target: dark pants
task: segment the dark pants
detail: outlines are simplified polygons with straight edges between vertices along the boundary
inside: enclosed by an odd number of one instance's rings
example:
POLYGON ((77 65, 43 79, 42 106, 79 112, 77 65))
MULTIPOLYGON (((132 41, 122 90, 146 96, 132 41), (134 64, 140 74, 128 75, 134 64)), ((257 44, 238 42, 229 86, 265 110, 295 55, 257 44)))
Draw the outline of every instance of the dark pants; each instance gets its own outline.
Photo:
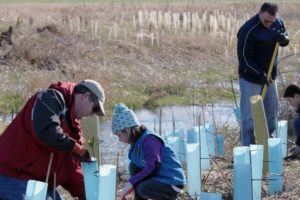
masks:
MULTIPOLYGON (((22 180, 13 178, 3 175, 0 174, 0 200, 21 200, 24 194, 25 195, 26 194, 27 182, 26 180, 22 180)), ((47 198, 49 197, 53 198, 53 191, 49 190, 48 190, 47 194, 47 198)), ((60 195, 56 189, 56 200, 60 200, 62 199, 60 195)))
MULTIPOLYGON (((145 200, 149 199, 158 200, 176 200, 178 195, 178 191, 177 193, 170 185, 159 182, 151 178, 143 181, 136 185, 134 189, 135 193, 135 200, 145 200)), ((142 170, 132 163, 130 163, 129 168, 130 175, 133 176, 142 170)))

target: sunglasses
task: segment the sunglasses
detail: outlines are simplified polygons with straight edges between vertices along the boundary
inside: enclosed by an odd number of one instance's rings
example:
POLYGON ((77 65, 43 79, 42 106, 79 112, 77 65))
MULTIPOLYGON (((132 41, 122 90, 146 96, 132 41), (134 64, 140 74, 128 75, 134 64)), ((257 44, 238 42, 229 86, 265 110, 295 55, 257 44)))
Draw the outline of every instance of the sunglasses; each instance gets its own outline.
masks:
POLYGON ((263 20, 263 22, 269 24, 270 23, 274 23, 274 21, 268 20, 263 20))

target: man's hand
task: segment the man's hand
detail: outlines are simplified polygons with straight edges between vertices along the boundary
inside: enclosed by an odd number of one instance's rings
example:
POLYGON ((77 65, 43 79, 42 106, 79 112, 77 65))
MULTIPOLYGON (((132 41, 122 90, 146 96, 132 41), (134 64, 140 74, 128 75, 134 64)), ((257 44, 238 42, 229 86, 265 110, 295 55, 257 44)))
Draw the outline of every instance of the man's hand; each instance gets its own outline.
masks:
POLYGON ((267 84, 268 87, 273 82, 272 79, 268 80, 266 73, 262 70, 258 72, 260 73, 258 74, 261 82, 263 85, 266 84, 267 84))
POLYGON ((83 156, 80 156, 79 159, 81 162, 88 162, 88 163, 92 161, 91 159, 90 152, 89 154, 88 150, 85 149, 85 154, 84 152, 83 156))
POLYGON ((287 46, 289 43, 289 39, 288 35, 287 35, 284 33, 277 33, 276 38, 276 43, 277 41, 280 45, 281 46, 287 46))
POLYGON ((77 143, 76 142, 73 148, 73 152, 77 155, 79 160, 83 162, 89 162, 93 161, 91 159, 91 157, 87 149, 84 148, 84 147, 77 143))
POLYGON ((133 192, 133 187, 131 183, 129 182, 128 181, 122 190, 121 196, 121 200, 125 200, 125 197, 131 193, 133 192))

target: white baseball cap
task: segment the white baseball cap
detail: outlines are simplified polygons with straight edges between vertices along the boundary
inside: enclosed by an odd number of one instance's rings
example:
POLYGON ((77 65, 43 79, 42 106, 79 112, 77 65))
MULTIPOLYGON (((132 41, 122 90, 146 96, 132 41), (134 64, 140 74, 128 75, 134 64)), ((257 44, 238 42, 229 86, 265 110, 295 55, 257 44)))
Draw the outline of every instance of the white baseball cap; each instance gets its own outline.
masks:
POLYGON ((105 114, 104 106, 105 96, 103 87, 96 81, 90 79, 86 79, 82 81, 78 84, 84 86, 92 92, 97 98, 99 103, 100 109, 100 113, 96 113, 100 116, 104 116, 105 114))

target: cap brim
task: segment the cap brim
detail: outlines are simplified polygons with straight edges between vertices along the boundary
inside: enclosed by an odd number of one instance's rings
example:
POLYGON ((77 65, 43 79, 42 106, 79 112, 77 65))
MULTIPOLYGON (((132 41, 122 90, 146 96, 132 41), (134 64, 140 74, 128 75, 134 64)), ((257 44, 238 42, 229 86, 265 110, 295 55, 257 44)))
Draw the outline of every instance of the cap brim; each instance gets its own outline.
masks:
POLYGON ((100 111, 99 111, 98 115, 100 116, 104 116, 105 114, 104 106, 102 101, 99 100, 100 111))

